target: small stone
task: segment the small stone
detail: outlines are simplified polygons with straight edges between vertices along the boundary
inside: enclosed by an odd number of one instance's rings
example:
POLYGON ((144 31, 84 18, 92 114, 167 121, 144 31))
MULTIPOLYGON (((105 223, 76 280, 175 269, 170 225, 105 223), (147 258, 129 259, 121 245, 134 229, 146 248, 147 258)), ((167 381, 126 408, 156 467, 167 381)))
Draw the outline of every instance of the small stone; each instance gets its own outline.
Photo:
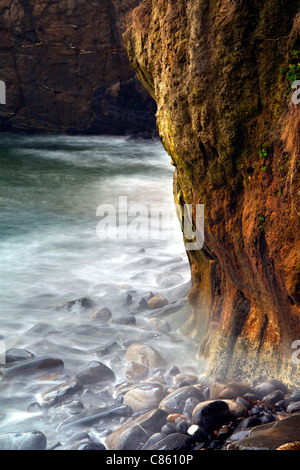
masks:
POLYGON ((186 383, 187 385, 191 385, 196 383, 198 381, 198 377, 195 376, 190 374, 177 374, 174 378, 174 380, 175 384, 186 383))
POLYGON ((271 392, 264 397, 263 400, 267 406, 274 406, 278 401, 283 400, 285 396, 283 392, 280 390, 273 390, 275 391, 271 392))
POLYGON ((203 401, 204 399, 203 393, 195 387, 191 386, 186 386, 176 390, 170 394, 165 397, 159 405, 159 408, 165 410, 168 414, 177 413, 182 414, 185 404, 187 399, 193 397, 199 400, 199 402, 203 401))
POLYGON ((163 451, 168 450, 168 451, 173 450, 180 450, 189 448, 188 444, 190 440, 190 436, 178 433, 173 433, 166 436, 154 443, 152 441, 151 445, 147 444, 143 444, 142 450, 149 450, 154 451, 159 450, 163 451))
POLYGON ((125 362, 136 362, 140 363, 153 370, 154 369, 166 366, 166 362, 162 357, 158 351, 154 348, 148 345, 139 343, 134 343, 129 346, 125 358, 125 362))
POLYGON ((161 433, 168 435, 169 434, 176 432, 176 425, 173 423, 170 422, 166 424, 161 428, 161 433))
POLYGON ((192 436, 196 433, 195 432, 199 429, 199 426, 195 424, 192 425, 188 428, 187 433, 192 436))
POLYGON ((100 348, 96 351, 96 355, 99 357, 103 357, 113 353, 123 348, 115 341, 114 341, 110 343, 109 343, 104 346, 100 348))
POLYGON ((179 418, 186 418, 186 416, 182 414, 176 413, 172 414, 169 414, 166 419, 167 422, 174 422, 179 418))
POLYGON ((234 433, 236 433, 243 430, 251 427, 260 425, 262 424, 261 420, 257 417, 250 416, 242 420, 236 428, 235 427, 234 433))
POLYGON ((286 400, 287 404, 292 403, 290 402, 300 401, 300 390, 297 390, 293 391, 287 398, 286 396, 286 400))
POLYGON ((253 390, 254 392, 259 398, 261 400, 267 395, 276 390, 276 386, 271 382, 270 381, 266 381, 257 385, 253 390))
POLYGON ((167 298, 162 295, 156 295, 149 300, 147 304, 149 309, 151 310, 155 310, 156 309, 161 308, 169 304, 167 298))
POLYGON ((176 273, 175 273, 166 272, 161 274, 156 277, 156 281, 159 286, 163 288, 167 288, 175 286, 182 283, 184 281, 183 280, 182 276, 176 273))
POLYGON ((181 373, 180 372, 180 371, 178 367, 176 366, 172 366, 166 371, 166 375, 175 376, 181 373))
POLYGON ((290 413, 299 412, 300 408, 300 401, 296 402, 293 402, 288 405, 286 409, 287 412, 290 413))
POLYGON ((65 301, 58 304, 54 305, 55 310, 62 310, 67 309, 65 310, 70 310, 74 307, 78 306, 80 308, 84 309, 88 309, 93 308, 94 304, 92 300, 88 297, 83 297, 81 298, 69 301, 65 301))
POLYGON ((149 368, 144 365, 139 363, 133 362, 132 362, 127 365, 126 372, 126 377, 130 379, 136 380, 140 380, 144 379, 148 376, 149 372, 149 368))
POLYGON ((104 323, 108 322, 111 319, 112 315, 110 309, 104 306, 101 306, 94 310, 90 316, 90 320, 95 320, 100 321, 104 323))
POLYGON ((142 312, 146 310, 148 310, 148 304, 145 298, 143 296, 132 303, 131 306, 130 310, 134 312, 142 312))
POLYGON ((236 399, 239 395, 239 391, 236 389, 232 387, 229 387, 225 389, 220 393, 220 398, 227 399, 236 399))
POLYGON ((120 325, 134 325, 136 324, 136 320, 134 315, 121 315, 116 317, 115 317, 110 320, 110 323, 120 325))
POLYGON ((244 396, 245 393, 251 393, 252 391, 251 387, 249 385, 237 382, 218 379, 214 379, 210 384, 210 399, 213 400, 221 398, 221 394, 223 390, 230 389, 234 388, 238 392, 237 396, 239 395, 244 396))
POLYGON ((89 384, 93 384, 101 382, 110 381, 115 381, 115 375, 113 371, 103 363, 96 361, 91 361, 87 367, 76 374, 76 378, 84 385, 89 384))
POLYGON ((200 408, 196 407, 193 413, 193 417, 192 418, 193 424, 197 424, 201 427, 207 432, 210 433, 221 428, 222 425, 228 423, 232 417, 228 405, 225 401, 217 400, 206 404, 200 408))
POLYGON ((68 382, 53 387, 46 391, 42 393, 41 397, 42 401, 42 406, 50 407, 55 405, 61 402, 65 399, 75 394, 83 389, 83 385, 75 378, 74 378, 68 382))
POLYGON ((21 362, 35 357, 34 354, 24 349, 13 348, 8 350, 7 350, 5 354, 5 360, 6 364, 16 362, 21 362))
POLYGON ((197 398, 193 397, 186 399, 185 405, 183 410, 183 414, 188 416, 191 417, 194 409, 199 403, 199 401, 197 398))
POLYGON ((131 418, 122 426, 107 437, 105 443, 108 450, 137 450, 154 434, 160 432, 161 428, 165 422, 166 414, 163 410, 156 409, 148 412, 136 418, 131 418))
POLYGON ((33 431, 29 432, 11 433, 0 434, 0 450, 45 450, 47 445, 47 439, 45 435, 41 432, 37 431, 33 431))
POLYGON ((44 357, 30 359, 19 363, 14 363, 6 368, 2 370, 4 378, 9 378, 25 374, 45 373, 45 371, 54 370, 60 370, 64 368, 64 362, 60 359, 46 356, 44 357))
POLYGON ((128 405, 132 408, 134 412, 145 411, 157 408, 159 404, 164 396, 164 388, 158 384, 154 384, 146 383, 127 392, 124 397, 124 404, 128 405))
POLYGON ((131 305, 133 301, 132 296, 130 293, 124 293, 123 295, 122 293, 121 301, 121 305, 127 307, 131 305))

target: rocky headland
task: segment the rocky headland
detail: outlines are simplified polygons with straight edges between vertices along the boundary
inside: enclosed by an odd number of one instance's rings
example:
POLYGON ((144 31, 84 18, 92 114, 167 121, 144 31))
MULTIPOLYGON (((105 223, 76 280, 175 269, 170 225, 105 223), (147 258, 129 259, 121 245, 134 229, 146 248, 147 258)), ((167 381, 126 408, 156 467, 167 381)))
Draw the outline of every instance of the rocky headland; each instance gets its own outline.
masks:
POLYGON ((148 137, 156 135, 155 118, 156 105, 139 81, 130 66, 121 36, 128 24, 133 8, 140 4, 139 0, 89 2, 85 0, 43 1, 3 0, 0 6, 0 80, 6 84, 6 105, 0 105, 0 131, 70 133, 80 134, 137 135, 148 137))

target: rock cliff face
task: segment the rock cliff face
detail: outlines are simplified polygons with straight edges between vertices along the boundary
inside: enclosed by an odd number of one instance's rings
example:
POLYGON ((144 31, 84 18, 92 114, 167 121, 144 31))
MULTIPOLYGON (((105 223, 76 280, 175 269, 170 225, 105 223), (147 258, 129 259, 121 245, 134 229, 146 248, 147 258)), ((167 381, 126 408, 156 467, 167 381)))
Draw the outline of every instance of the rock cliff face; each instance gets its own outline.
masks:
POLYGON ((158 104, 157 123, 161 139, 175 166, 174 194, 176 202, 182 204, 205 204, 205 243, 202 250, 188 252, 192 270, 193 286, 188 297, 193 311, 183 330, 199 339, 199 355, 208 358, 208 373, 227 377, 255 379, 261 376, 276 376, 291 384, 300 383, 300 376, 293 342, 300 339, 300 242, 299 219, 300 210, 299 177, 300 106, 291 102, 290 85, 299 75, 299 49, 300 14, 298 0, 291 0, 288 5, 282 0, 145 0, 134 12, 131 25, 124 36, 132 67, 158 104))
POLYGON ((0 106, 0 131, 44 131, 104 134, 134 134, 147 131, 152 133, 155 129, 155 103, 148 95, 130 67, 121 34, 125 29, 133 8, 139 4, 141 0, 103 0, 99 1, 75 0, 2 0, 0 6, 0 80, 5 82, 7 91, 6 106, 0 106))

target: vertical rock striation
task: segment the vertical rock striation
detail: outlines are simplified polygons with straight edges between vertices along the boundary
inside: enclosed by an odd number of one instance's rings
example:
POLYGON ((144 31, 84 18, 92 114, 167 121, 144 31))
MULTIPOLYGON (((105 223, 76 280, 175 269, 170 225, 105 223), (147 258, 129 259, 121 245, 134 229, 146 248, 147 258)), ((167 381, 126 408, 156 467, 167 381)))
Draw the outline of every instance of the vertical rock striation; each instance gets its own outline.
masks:
POLYGON ((7 106, 0 106, 0 131, 32 132, 43 131, 101 134, 135 134, 147 131, 151 133, 155 130, 155 103, 148 95, 130 67, 122 38, 122 33, 126 27, 133 9, 141 0, 103 0, 99 1, 75 0, 2 0, 0 6, 0 80, 4 81, 7 89, 7 106))
POLYGON ((157 103, 157 124, 161 139, 175 166, 174 189, 175 201, 180 204, 205 204, 205 243, 202 250, 188 252, 192 270, 193 286, 189 295, 192 313, 183 330, 199 339, 199 355, 209 359, 209 374, 238 378, 256 379, 262 376, 282 377, 287 383, 300 383, 300 367, 292 357, 292 343, 300 338, 300 241, 299 218, 300 211, 299 180, 300 105, 292 104, 290 88, 292 78, 289 70, 298 71, 300 21, 299 2, 278 0, 146 0, 134 11, 131 24, 124 36, 131 65, 157 103))

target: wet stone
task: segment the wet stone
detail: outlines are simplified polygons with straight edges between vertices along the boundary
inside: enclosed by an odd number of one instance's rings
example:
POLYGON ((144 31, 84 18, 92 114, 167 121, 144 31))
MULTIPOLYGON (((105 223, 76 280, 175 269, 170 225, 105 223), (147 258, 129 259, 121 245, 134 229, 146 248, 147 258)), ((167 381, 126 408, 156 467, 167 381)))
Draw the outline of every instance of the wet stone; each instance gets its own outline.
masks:
POLYGON ((121 315, 116 317, 115 317, 110 320, 110 323, 118 325, 134 325, 136 324, 136 320, 134 315, 121 315))
POLYGON ((74 307, 77 306, 82 309, 89 309, 94 307, 94 304, 92 300, 88 297, 81 297, 83 298, 76 299, 69 301, 65 301, 58 304, 54 305, 55 310, 62 310, 67 309, 65 310, 70 310, 74 307))
POLYGON ((286 399, 287 404, 292 403, 290 402, 300 401, 300 390, 296 390, 292 392, 286 399))
POLYGON ((24 349, 13 348, 8 350, 7 350, 5 354, 5 360, 6 364, 12 363, 15 362, 20 362, 34 358, 34 354, 24 349))
POLYGON ((64 368, 64 364, 61 359, 45 356, 46 357, 35 358, 15 364, 14 362, 13 364, 3 368, 2 371, 4 378, 9 378, 17 376, 27 374, 25 375, 32 374, 53 370, 61 370, 64 368))
POLYGON ((115 375, 113 371, 103 363, 96 361, 91 361, 87 367, 76 374, 76 378, 84 385, 93 384, 101 382, 110 381, 115 381, 115 375))
POLYGON ((107 322, 111 319, 112 315, 110 309, 104 306, 100 306, 102 307, 99 307, 91 313, 90 320, 96 320, 100 322, 106 323, 107 322))
POLYGON ((169 304, 167 298, 162 295, 157 295, 153 297, 148 301, 147 305, 150 310, 154 310, 160 308, 161 308, 169 304))
POLYGON ((131 305, 133 301, 132 296, 130 293, 124 293, 121 298, 122 300, 121 302, 123 306, 129 306, 131 305))
POLYGON ((130 362, 127 366, 126 371, 126 377, 129 379, 138 380, 142 380, 148 377, 149 373, 149 369, 145 365, 138 363, 134 362, 130 362))
POLYGON ((81 427, 92 426, 97 424, 103 420, 112 420, 113 418, 130 417, 132 414, 132 409, 127 405, 119 404, 121 405, 115 405, 105 407, 99 408, 91 410, 86 410, 69 418, 61 424, 59 428, 68 428, 81 427))
POLYGON ((192 416, 193 411, 198 404, 199 404, 199 400, 197 398, 193 397, 191 397, 186 400, 183 411, 183 415, 186 415, 190 417, 192 416))
POLYGON ((135 419, 130 419, 122 426, 107 437, 105 441, 105 444, 108 450, 137 450, 141 448, 144 443, 148 440, 150 436, 158 432, 160 432, 161 428, 165 422, 166 414, 163 410, 153 410, 143 414, 135 419))
POLYGON ((226 441, 225 448, 229 450, 274 450, 278 447, 284 444, 300 440, 300 413, 296 413, 289 416, 284 419, 251 428, 251 432, 246 430, 239 433, 235 434, 226 441))
POLYGON ((261 420, 257 417, 250 416, 242 420, 236 428, 235 427, 234 433, 236 433, 243 430, 251 427, 260 425, 262 424, 261 420))
POLYGON ((123 348, 115 341, 112 341, 114 342, 109 343, 104 346, 100 348, 96 351, 96 355, 99 357, 103 357, 111 354, 123 348))
POLYGON ((229 393, 228 388, 237 392, 235 399, 238 395, 243 396, 247 393, 252 393, 252 389, 249 385, 232 381, 228 381, 219 379, 214 379, 210 384, 210 399, 213 400, 221 398, 228 399, 232 398, 233 397, 229 397, 221 396, 224 391, 227 390, 226 394, 227 393, 229 393))
POLYGON ((11 433, 0 434, 0 450, 45 450, 47 445, 47 439, 45 435, 41 432, 37 431, 33 431, 29 432, 11 433))
POLYGON ((160 384, 155 384, 145 383, 130 390, 125 394, 124 399, 124 404, 128 405, 132 408, 134 412, 144 411, 152 409, 157 408, 160 402, 164 396, 164 389, 160 384))
POLYGON ((280 390, 273 390, 275 391, 271 392, 264 397, 263 400, 267 406, 269 405, 273 406, 274 405, 281 400, 283 400, 285 396, 283 392, 280 390))
POLYGON ((202 392, 196 388, 192 386, 186 386, 172 392, 172 393, 165 397, 159 405, 159 408, 164 410, 169 414, 174 413, 178 413, 182 414, 187 399, 192 397, 196 398, 200 402, 204 400, 204 397, 202 392))
POLYGON ((190 448, 189 444, 191 440, 190 436, 183 434, 177 433, 173 433, 166 436, 159 440, 155 443, 145 443, 142 448, 142 450, 162 450, 160 451, 169 450, 181 450, 190 448))
POLYGON ((139 343, 134 343, 129 346, 125 358, 125 362, 136 362, 140 363, 153 370, 154 369, 166 366, 166 362, 157 350, 151 346, 145 344, 139 343))
POLYGON ((210 433, 215 430, 219 430, 223 424, 227 424, 232 418, 229 408, 228 404, 224 401, 220 401, 216 400, 211 402, 200 408, 196 407, 193 413, 192 422, 199 425, 201 427, 207 432, 210 433))
POLYGON ((272 381, 271 380, 267 380, 267 381, 259 383, 256 387, 253 388, 253 392, 257 395, 260 400, 261 400, 267 395, 270 393, 274 392, 277 388, 275 383, 272 381))
POLYGON ((148 310, 148 305, 147 300, 143 297, 142 297, 132 302, 130 310, 133 312, 142 312, 146 310, 148 310))
POLYGON ((299 412, 300 410, 300 401, 296 401, 298 402, 293 402, 288 405, 286 409, 287 412, 290 413, 299 412))
POLYGON ((42 393, 41 398, 42 402, 42 406, 48 407, 53 406, 71 396, 77 393, 83 389, 83 384, 74 378, 69 381, 65 383, 56 386, 42 393))

